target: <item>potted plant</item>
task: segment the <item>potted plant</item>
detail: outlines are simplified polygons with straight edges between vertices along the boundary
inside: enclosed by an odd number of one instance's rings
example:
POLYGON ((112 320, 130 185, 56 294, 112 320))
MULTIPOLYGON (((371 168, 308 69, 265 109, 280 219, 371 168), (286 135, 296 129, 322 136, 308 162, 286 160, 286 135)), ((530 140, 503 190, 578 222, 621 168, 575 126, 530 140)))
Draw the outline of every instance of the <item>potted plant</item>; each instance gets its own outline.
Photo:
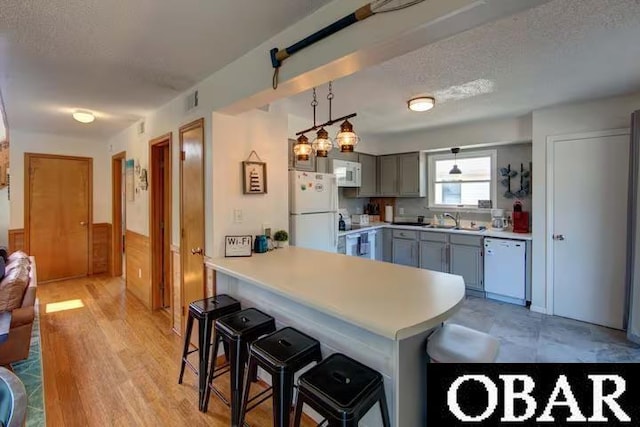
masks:
POLYGON ((287 246, 288 244, 288 236, 289 238, 287 231, 283 230, 279 230, 274 233, 274 240, 276 243, 276 247, 278 248, 282 248, 287 246))

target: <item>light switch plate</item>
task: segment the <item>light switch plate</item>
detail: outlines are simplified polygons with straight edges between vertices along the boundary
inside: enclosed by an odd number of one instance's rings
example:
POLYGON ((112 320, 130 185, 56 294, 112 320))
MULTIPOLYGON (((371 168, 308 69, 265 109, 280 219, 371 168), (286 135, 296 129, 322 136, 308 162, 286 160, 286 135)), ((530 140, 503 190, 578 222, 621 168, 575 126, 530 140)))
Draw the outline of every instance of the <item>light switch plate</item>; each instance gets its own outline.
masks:
POLYGON ((234 209, 233 213, 234 217, 234 222, 237 223, 242 223, 243 221, 243 213, 241 209, 234 209))

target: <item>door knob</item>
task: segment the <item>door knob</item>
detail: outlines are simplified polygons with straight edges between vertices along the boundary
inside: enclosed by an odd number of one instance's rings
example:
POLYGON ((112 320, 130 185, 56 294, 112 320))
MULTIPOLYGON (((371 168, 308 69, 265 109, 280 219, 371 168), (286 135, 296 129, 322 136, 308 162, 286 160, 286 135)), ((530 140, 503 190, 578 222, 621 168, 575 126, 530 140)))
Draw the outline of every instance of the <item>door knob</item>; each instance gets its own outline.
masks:
POLYGON ((191 253, 194 255, 198 254, 199 255, 203 255, 203 249, 198 247, 197 248, 193 248, 191 249, 191 253))
POLYGON ((561 234, 557 234, 559 235, 554 235, 552 236, 553 240, 562 241, 566 240, 565 239, 565 236, 561 234))
POLYGON ((85 226, 88 224, 84 221, 81 221, 80 224, 81 226, 85 226))

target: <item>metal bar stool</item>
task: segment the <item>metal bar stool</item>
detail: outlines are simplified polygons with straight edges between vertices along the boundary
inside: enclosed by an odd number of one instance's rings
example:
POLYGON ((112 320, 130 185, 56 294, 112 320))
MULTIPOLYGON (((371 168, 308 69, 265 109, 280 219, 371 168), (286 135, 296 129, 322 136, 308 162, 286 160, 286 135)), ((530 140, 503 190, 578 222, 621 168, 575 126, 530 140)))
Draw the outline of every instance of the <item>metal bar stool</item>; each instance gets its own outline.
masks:
POLYGON ((340 353, 335 353, 324 360, 299 377, 298 385, 298 396, 295 410, 294 427, 299 427, 304 404, 308 405, 325 418, 329 426, 356 427, 358 423, 375 404, 379 404, 384 427, 390 427, 390 419, 386 399, 382 375, 378 372, 340 353))
POLYGON ((270 397, 273 397, 273 425, 277 427, 289 427, 291 415, 295 373, 314 362, 319 362, 322 358, 320 343, 315 339, 291 327, 287 327, 277 331, 258 340, 251 344, 248 366, 247 378, 245 382, 243 403, 241 410, 239 424, 243 425, 246 413, 250 411, 270 397), (249 399, 251 384, 250 377, 256 373, 258 368, 262 368, 272 376, 272 387, 249 399), (270 395, 264 395, 272 390, 270 395))
POLYGON ((241 305, 239 301, 225 294, 221 294, 214 297, 192 302, 189 306, 189 312, 185 334, 184 346, 181 361, 181 365, 178 383, 182 384, 186 365, 198 376, 199 384, 199 408, 202 408, 203 401, 205 394, 207 382, 207 369, 209 365, 210 349, 212 344, 211 339, 211 335, 213 327, 213 322, 218 318, 241 310, 241 305), (189 350, 194 319, 198 321, 198 347, 193 350, 189 350), (194 352, 198 352, 198 365, 197 369, 188 359, 188 356, 194 352))
MULTIPOLYGON (((248 358, 250 344, 261 337, 275 331, 275 322, 274 318, 254 308, 249 308, 217 319, 215 326, 215 335, 214 356, 211 360, 205 398, 201 411, 207 412, 211 390, 225 403, 231 407, 231 416, 232 426, 238 426, 239 424, 245 365, 248 358), (216 372, 216 356, 221 342, 229 343, 229 369, 222 372, 216 372), (230 402, 214 385, 214 379, 227 372, 230 372, 230 402)), ((255 380, 255 372, 248 379, 255 380)))

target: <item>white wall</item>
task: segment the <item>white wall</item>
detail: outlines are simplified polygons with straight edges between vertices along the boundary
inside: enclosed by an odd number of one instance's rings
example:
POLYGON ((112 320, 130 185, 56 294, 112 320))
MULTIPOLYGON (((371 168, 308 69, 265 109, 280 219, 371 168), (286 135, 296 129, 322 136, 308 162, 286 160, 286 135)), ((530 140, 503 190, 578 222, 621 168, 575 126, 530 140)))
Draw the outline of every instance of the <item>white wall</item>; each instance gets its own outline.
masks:
MULTIPOLYGON (((533 267, 532 290, 532 306, 536 309, 542 311, 547 309, 549 302, 549 296, 546 291, 546 251, 547 235, 553 231, 547 229, 546 218, 546 192, 547 188, 546 173, 546 141, 549 136, 610 129, 625 128, 630 127, 630 117, 632 112, 640 108, 640 93, 630 95, 603 99, 543 109, 533 112, 533 162, 534 166, 532 187, 533 195, 533 211, 537 213, 533 218, 533 267)), ((576 161, 579 161, 579 153, 576 153, 576 161)), ((615 220, 627 220, 625 218, 615 220)))
MULTIPOLYGON (((510 2, 494 2, 483 4, 469 0, 459 0, 424 2, 409 9, 372 18, 340 32, 288 59, 280 71, 280 85, 275 91, 271 88, 273 71, 267 54, 272 47, 286 47, 309 35, 309 28, 320 28, 351 12, 364 4, 363 0, 335 0, 303 19, 207 78, 195 86, 145 117, 146 133, 138 136, 135 124, 109 140, 111 154, 126 150, 128 158, 137 158, 143 167, 148 167, 148 140, 173 131, 173 165, 178 166, 178 131, 179 127, 201 117, 205 117, 205 181, 207 186, 212 182, 211 124, 209 120, 212 112, 239 113, 266 105, 275 100, 298 93, 333 79, 339 78, 475 26, 520 9, 533 6, 547 0, 527 0, 517 4, 510 2), (185 95, 198 89, 200 107, 185 112, 185 95)), ((144 192, 133 202, 127 204, 127 228, 144 235, 148 235, 148 192, 144 192)), ((213 246, 213 192, 207 187, 205 193, 206 220, 205 225, 205 253, 211 255, 213 246)), ((179 245, 179 168, 173 167, 173 211, 172 244, 179 245)))
POLYGON ((449 148, 453 147, 478 146, 489 144, 527 142, 532 140, 531 115, 527 115, 522 117, 502 118, 478 121, 455 125, 441 127, 419 131, 367 137, 363 137, 363 146, 359 151, 365 151, 372 154, 389 154, 422 150, 429 150, 449 148))
POLYGON ((53 154, 86 157, 93 157, 93 223, 110 222, 111 215, 110 208, 111 191, 110 164, 106 141, 85 139, 49 134, 26 132, 18 130, 12 130, 11 134, 10 151, 11 177, 10 229, 19 229, 24 227, 24 153, 53 154))
POLYGON ((212 161, 213 171, 212 188, 213 210, 213 257, 224 256, 224 236, 238 234, 261 234, 263 224, 269 224, 274 232, 279 229, 288 230, 288 120, 287 115, 276 113, 269 113, 259 110, 254 110, 237 116, 232 116, 216 113, 212 114, 212 161), (267 165, 267 195, 243 195, 241 162, 247 159, 253 149, 267 165), (234 223, 234 213, 236 209, 242 210, 243 223, 234 223))

